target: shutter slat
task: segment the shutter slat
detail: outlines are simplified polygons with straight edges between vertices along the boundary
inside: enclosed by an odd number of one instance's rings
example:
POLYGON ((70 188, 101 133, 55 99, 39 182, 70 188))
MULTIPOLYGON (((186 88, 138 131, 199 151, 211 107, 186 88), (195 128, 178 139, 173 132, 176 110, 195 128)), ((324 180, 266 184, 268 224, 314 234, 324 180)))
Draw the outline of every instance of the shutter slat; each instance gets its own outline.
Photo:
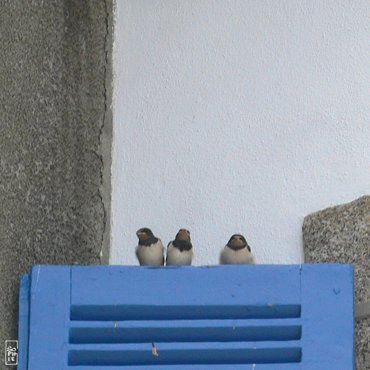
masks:
MULTIPOLYGON (((246 342, 237 341, 233 342, 174 342, 170 343, 164 342, 154 342, 158 351, 187 350, 185 351, 198 350, 205 350, 209 349, 216 350, 249 349, 272 348, 281 348, 282 344, 278 342, 272 341, 246 342)), ((81 344, 68 344, 68 350, 71 351, 80 349, 92 351, 98 350, 107 351, 113 350, 117 351, 138 352, 142 351, 151 353, 152 342, 146 343, 96 343, 79 345, 81 344)), ((283 345, 288 348, 300 346, 300 341, 288 341, 283 345)))
POLYGON ((277 341, 296 340, 301 338, 301 321, 298 319, 275 319, 267 320, 264 319, 260 320, 186 320, 164 321, 112 321, 108 322, 96 321, 71 322, 69 339, 70 343, 128 343, 133 342, 137 343, 144 342, 183 342, 190 341, 195 342, 234 341, 266 341, 273 340, 277 341))
POLYGON ((103 321, 112 320, 118 321, 131 320, 171 320, 192 319, 196 320, 207 319, 254 319, 295 318, 300 316, 301 306, 298 304, 283 304, 275 302, 274 303, 255 305, 245 305, 237 304, 233 305, 227 304, 209 305, 205 304, 201 305, 164 305, 160 304, 144 305, 137 304, 133 305, 129 304, 99 305, 80 305, 72 304, 71 311, 71 320, 76 320, 80 321, 85 320, 99 320, 103 321))
POLYGON ((158 356, 153 355, 152 350, 152 343, 126 344, 105 344, 69 345, 69 365, 73 366, 86 365, 123 365, 188 364, 214 364, 283 363, 301 362, 301 350, 299 341, 290 341, 283 344, 275 342, 252 342, 246 343, 242 342, 212 343, 205 342, 199 343, 155 343, 158 356))
POLYGON ((79 370, 145 370, 303 370, 302 364, 292 363, 285 363, 281 364, 258 364, 258 368, 256 364, 212 364, 211 367, 207 368, 203 365, 151 365, 149 368, 147 365, 139 366, 100 366, 97 368, 90 366, 79 366, 74 369, 79 370))

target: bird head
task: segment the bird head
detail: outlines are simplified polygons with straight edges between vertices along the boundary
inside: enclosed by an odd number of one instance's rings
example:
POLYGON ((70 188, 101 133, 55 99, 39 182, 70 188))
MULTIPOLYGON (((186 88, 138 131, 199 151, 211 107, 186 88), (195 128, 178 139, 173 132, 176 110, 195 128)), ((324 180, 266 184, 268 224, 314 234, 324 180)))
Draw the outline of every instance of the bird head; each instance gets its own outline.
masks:
POLYGON ((149 228, 143 227, 145 228, 140 228, 136 233, 137 236, 140 241, 144 241, 154 236, 152 232, 149 228))
POLYGON ((236 234, 232 235, 227 244, 229 247, 234 248, 240 248, 247 247, 249 251, 251 251, 249 246, 244 236, 240 234, 236 234))
POLYGON ((180 229, 176 235, 175 239, 178 240, 186 241, 190 241, 190 232, 186 229, 180 229))

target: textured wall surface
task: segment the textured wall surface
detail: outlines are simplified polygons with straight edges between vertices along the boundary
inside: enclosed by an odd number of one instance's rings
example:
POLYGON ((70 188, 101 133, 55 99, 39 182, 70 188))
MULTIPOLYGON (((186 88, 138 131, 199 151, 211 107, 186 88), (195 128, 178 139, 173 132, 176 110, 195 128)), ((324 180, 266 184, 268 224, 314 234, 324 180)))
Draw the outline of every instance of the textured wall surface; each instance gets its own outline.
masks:
MULTIPOLYGON (((355 268, 355 297, 356 303, 370 301, 370 196, 364 196, 350 203, 329 208, 309 215, 305 218, 303 226, 304 249, 305 255, 305 262, 324 262, 347 263, 354 264, 355 268)), ((356 368, 359 370, 370 370, 370 350, 369 346, 370 332, 370 318, 359 320, 356 324, 356 368)))
POLYGON ((192 233, 197 264, 212 264, 217 262, 219 251, 233 232, 245 232, 258 262, 277 263, 300 263, 303 259, 301 226, 304 216, 323 207, 348 201, 368 192, 370 185, 370 131, 369 118, 370 74, 368 52, 368 41, 370 37, 370 8, 367 0, 352 2, 346 0, 278 1, 263 0, 203 1, 160 0, 146 1, 124 0, 118 2, 114 42, 114 67, 115 71, 112 212, 113 219, 111 262, 116 263, 136 263, 133 249, 136 244, 135 230, 141 226, 149 226, 166 242, 173 238, 179 227, 188 227, 192 233))
POLYGON ((0 10, 0 203, 0 361, 4 360, 3 347, 4 339, 16 339, 18 281, 20 273, 29 271, 31 264, 97 264, 107 259, 109 224, 109 174, 110 148, 109 97, 111 18, 111 4, 109 0, 83 1, 1 1, 0 10))

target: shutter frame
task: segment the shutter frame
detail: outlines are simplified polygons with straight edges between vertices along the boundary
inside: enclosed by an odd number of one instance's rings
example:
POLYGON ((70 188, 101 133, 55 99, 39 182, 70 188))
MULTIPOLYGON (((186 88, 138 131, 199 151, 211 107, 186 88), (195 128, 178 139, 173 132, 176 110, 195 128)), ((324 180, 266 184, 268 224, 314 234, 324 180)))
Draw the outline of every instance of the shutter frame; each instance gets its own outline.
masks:
POLYGON ((125 266, 56 266, 42 265, 34 266, 31 274, 21 276, 19 338, 19 370, 88 370, 114 370, 124 368, 128 370, 204 370, 209 362, 219 357, 222 363, 207 366, 216 370, 245 369, 276 370, 350 370, 354 369, 354 348, 353 269, 351 265, 326 264, 304 265, 217 266, 161 268, 125 266), (92 365, 88 350, 104 351, 97 358, 102 363, 97 367, 92 365), (260 353, 269 357, 266 361, 290 359, 291 363, 266 363, 258 357, 260 353), (158 335, 155 345, 160 356, 152 356, 150 337, 158 335), (207 333, 208 329, 224 340, 217 344, 207 333), (131 336, 126 344, 123 329, 132 327, 131 336), (239 337, 227 330, 235 322, 239 337), (285 338, 278 336, 279 325, 286 329, 285 338), (186 340, 178 343, 182 329, 186 340), (247 362, 253 358, 259 361, 256 365, 247 362), (181 365, 176 363, 176 356, 182 359, 181 365), (100 339, 100 333, 104 333, 106 342, 100 339), (115 350, 110 358, 106 351, 115 350), (182 289, 180 295, 175 293, 174 289, 182 289), (134 333, 140 327, 139 335, 134 333), (273 341, 268 341, 269 334, 273 341))

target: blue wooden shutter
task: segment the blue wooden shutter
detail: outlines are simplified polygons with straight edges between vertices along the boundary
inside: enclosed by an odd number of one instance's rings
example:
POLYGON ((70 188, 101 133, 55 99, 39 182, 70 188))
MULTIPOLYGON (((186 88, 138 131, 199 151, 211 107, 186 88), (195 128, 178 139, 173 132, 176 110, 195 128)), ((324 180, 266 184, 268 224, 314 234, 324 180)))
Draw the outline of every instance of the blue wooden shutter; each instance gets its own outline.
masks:
POLYGON ((274 265, 253 266, 168 267, 160 268, 125 266, 35 266, 30 277, 24 277, 21 284, 20 317, 20 370, 202 370, 206 369, 225 370, 238 369, 275 370, 353 370, 353 271, 350 265, 274 265))

